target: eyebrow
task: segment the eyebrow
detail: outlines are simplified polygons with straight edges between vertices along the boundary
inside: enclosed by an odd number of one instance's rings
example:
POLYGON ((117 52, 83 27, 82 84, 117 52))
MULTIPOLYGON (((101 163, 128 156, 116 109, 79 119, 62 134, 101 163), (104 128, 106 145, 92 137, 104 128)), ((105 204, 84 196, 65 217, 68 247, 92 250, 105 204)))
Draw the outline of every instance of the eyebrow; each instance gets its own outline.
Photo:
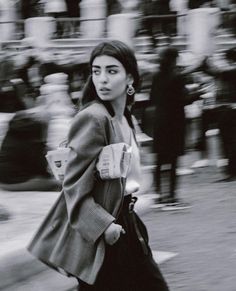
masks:
MULTIPOLYGON (((108 68, 113 68, 113 67, 117 68, 120 66, 116 65, 109 65, 105 67, 108 68)), ((96 65, 92 65, 93 68, 101 68, 101 66, 96 65)))

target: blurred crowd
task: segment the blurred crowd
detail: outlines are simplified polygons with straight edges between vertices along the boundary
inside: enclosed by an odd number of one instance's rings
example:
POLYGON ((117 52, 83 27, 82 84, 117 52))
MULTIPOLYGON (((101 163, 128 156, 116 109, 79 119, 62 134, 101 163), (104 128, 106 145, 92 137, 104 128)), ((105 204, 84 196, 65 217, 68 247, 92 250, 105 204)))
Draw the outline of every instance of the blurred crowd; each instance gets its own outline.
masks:
MULTIPOLYGON (((158 55, 158 66, 154 69, 149 87, 149 99, 145 101, 136 103, 136 115, 143 131, 153 138, 152 151, 157 155, 152 157, 152 164, 156 164, 153 189, 157 193, 162 195, 157 201, 158 208, 161 203, 176 204, 179 200, 176 191, 178 187, 178 173, 194 174, 194 169, 214 166, 219 168, 223 177, 215 182, 230 182, 236 180, 236 88, 235 80, 236 76, 236 47, 215 53, 210 56, 197 58, 189 52, 178 52, 174 47, 170 46, 162 49, 158 55), (198 157, 194 162, 181 171, 181 157, 190 151, 198 153, 198 157), (167 179, 169 186, 163 192, 163 180, 167 179)), ((181 207, 185 207, 187 203, 181 203, 181 207)))
POLYGON ((229 182, 236 180, 236 87, 235 83, 236 73, 236 48, 232 48, 219 55, 210 57, 205 57, 192 67, 184 68, 178 67, 178 59, 179 55, 178 51, 174 48, 169 47, 160 52, 159 70, 154 74, 149 101, 153 107, 152 134, 154 141, 154 151, 157 155, 155 182, 156 192, 161 194, 160 203, 168 203, 175 204, 179 202, 176 191, 177 187, 177 168, 179 164, 179 158, 186 153, 187 147, 187 128, 191 135, 193 130, 191 122, 195 120, 195 136, 191 144, 188 145, 191 150, 199 151, 201 155, 201 159, 191 166, 194 168, 209 165, 209 144, 207 140, 210 133, 217 131, 219 137, 218 142, 219 151, 216 156, 220 163, 224 162, 223 178, 218 181, 229 182), (162 166, 170 164, 169 177, 169 189, 166 194, 162 192, 162 166))
POLYGON ((30 40, 24 40, 29 46, 21 55, 9 53, 6 49, 2 56, 0 66, 0 113, 1 119, 0 142, 1 146, 0 161, 0 177, 1 187, 7 189, 16 189, 20 190, 37 188, 46 190, 51 189, 57 189, 58 183, 53 179, 46 162, 45 156, 48 150, 56 149, 64 139, 65 141, 71 118, 76 114, 78 109, 77 105, 81 89, 87 76, 87 64, 86 59, 76 58, 72 55, 68 56, 65 62, 65 55, 58 56, 53 53, 35 48, 30 40))
MULTIPOLYGON (((24 39, 24 43, 28 46, 20 55, 5 50, 1 58, 0 69, 0 116, 1 120, 0 139, 0 179, 1 187, 10 190, 40 189, 44 190, 57 189, 61 186, 53 177, 48 167, 45 157, 48 150, 56 149, 66 138, 71 120, 79 109, 83 87, 89 73, 86 57, 66 52, 58 54, 46 49, 35 46, 33 39, 24 39)), ((231 48, 225 52, 219 53, 210 57, 197 59, 185 52, 176 52, 176 67, 183 80, 181 91, 186 99, 182 104, 183 108, 183 136, 185 141, 181 155, 188 149, 200 151, 198 166, 205 166, 208 158, 207 132, 212 129, 218 129, 220 137, 220 145, 222 152, 219 158, 226 160, 225 177, 229 180, 234 180, 236 175, 236 96, 235 78, 236 74, 236 48, 231 48), (193 131, 195 132, 194 139, 188 140, 193 131)), ((152 78, 161 69, 162 59, 162 51, 153 58, 139 58, 138 62, 142 81, 142 85, 137 95, 137 101, 133 108, 133 112, 142 131, 152 138, 156 139, 153 124, 161 123, 155 119, 161 116, 165 110, 171 109, 175 103, 181 101, 166 98, 166 103, 162 113, 156 112, 160 107, 155 99, 158 94, 151 92, 152 85, 158 83, 152 78)), ((154 89, 175 97, 179 85, 168 85, 169 76, 164 71, 162 86, 166 83, 168 89, 154 89)), ((159 132, 166 133, 164 126, 159 132)), ((160 137, 158 134, 157 139, 157 145, 160 137)), ((174 121, 173 114, 170 115, 174 121)))
MULTIPOLYGON (((79 108, 84 84, 89 74, 87 56, 79 54, 74 50, 57 52, 43 45, 39 46, 34 38, 23 38, 22 43, 23 49, 20 53, 9 50, 7 46, 2 47, 0 59, 0 159, 0 183, 2 188, 9 190, 29 190, 36 189, 47 190, 60 188, 60 183, 55 180, 47 164, 45 157, 47 151, 56 149, 66 138, 71 120, 79 108)), ((183 154, 189 149, 200 151, 199 159, 193 167, 202 167, 208 164, 208 154, 207 136, 210 130, 215 129, 219 132, 221 153, 220 157, 225 167, 224 178, 229 181, 236 179, 236 87, 235 83, 236 73, 236 49, 232 48, 204 58, 199 58, 186 51, 176 52, 174 62, 168 65, 181 76, 180 80, 173 83, 173 76, 165 71, 160 77, 160 88, 153 89, 163 61, 161 50, 152 54, 137 55, 142 82, 142 86, 137 93, 136 103, 133 107, 133 112, 141 131, 158 141, 165 127, 157 130, 152 124, 161 123, 155 116, 162 116, 159 111, 160 104, 156 99, 156 92, 162 91, 172 98, 165 97, 166 104, 160 103, 167 111, 180 101, 172 99, 177 91, 184 96, 185 100, 181 103, 182 124, 181 131, 185 142, 181 145, 181 151, 176 151, 176 157, 183 154), (155 132, 159 132, 156 138, 155 132)), ((48 14, 54 17, 80 17, 79 1, 23 1, 13 1, 19 5, 20 19, 48 14), (52 11, 60 3, 61 11, 52 11)), ((169 15, 181 8, 173 5, 174 1, 107 1, 107 15, 125 12, 137 11, 145 16, 152 15, 169 15)), ((149 33, 156 48, 156 32, 152 18, 144 18, 139 33, 149 33)), ((205 1, 185 1, 186 9, 217 5, 222 1, 205 1)), ((162 31, 168 34, 175 33, 176 24, 164 18, 161 21, 162 31)), ((176 173, 177 164, 175 158, 170 162, 173 166, 172 175, 176 173)), ((230 6, 223 5, 220 10, 229 10, 230 6)), ((234 1, 230 1, 229 5, 235 5, 234 1)), ((58 21, 58 30, 62 29, 58 21)))

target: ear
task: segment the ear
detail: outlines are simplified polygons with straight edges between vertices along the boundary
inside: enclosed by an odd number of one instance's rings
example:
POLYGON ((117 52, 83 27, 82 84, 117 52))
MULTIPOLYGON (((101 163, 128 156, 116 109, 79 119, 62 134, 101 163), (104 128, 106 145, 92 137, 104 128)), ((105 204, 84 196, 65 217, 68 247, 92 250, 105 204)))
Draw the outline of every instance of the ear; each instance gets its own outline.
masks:
POLYGON ((133 76, 129 73, 128 75, 127 73, 127 85, 132 85, 134 81, 134 80, 133 76))

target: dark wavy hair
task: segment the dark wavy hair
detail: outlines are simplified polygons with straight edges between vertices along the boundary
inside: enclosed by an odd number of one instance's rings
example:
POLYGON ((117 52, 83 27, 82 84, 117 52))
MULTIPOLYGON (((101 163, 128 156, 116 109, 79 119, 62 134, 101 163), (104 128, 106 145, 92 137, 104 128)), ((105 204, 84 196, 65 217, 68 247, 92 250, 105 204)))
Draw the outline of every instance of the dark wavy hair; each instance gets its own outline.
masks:
MULTIPOLYGON (((104 55, 108 56, 113 57, 119 61, 124 67, 127 73, 132 75, 134 81, 133 84, 135 91, 138 89, 140 80, 139 74, 136 57, 134 53, 130 47, 124 43, 118 40, 113 40, 109 41, 106 41, 99 44, 94 48, 92 52, 90 57, 89 66, 90 74, 84 87, 82 99, 82 106, 94 100, 99 99, 94 86, 92 79, 91 71, 93 62, 96 57, 104 55)), ((127 95, 127 100, 126 104, 131 106, 134 102, 134 94, 132 95, 127 95)))

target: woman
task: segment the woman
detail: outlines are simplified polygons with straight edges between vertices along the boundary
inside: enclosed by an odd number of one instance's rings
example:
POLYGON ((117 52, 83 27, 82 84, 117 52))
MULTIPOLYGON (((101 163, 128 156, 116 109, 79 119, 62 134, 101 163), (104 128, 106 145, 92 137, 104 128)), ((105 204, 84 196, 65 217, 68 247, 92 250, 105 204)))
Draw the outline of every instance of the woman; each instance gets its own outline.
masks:
POLYGON ((68 144, 70 149, 62 193, 29 246, 29 250, 38 258, 48 264, 61 269, 78 278, 80 290, 107 291, 120 291, 169 290, 152 256, 148 241, 147 231, 144 225, 133 210, 135 199, 132 195, 139 188, 139 154, 134 134, 131 116, 128 107, 134 102, 134 94, 139 82, 139 77, 136 59, 132 51, 123 43, 119 41, 111 41, 99 44, 92 52, 90 61, 91 73, 84 91, 83 102, 83 107, 75 118, 70 130, 68 138, 68 144), (129 171, 126 179, 121 178, 102 180, 96 172, 96 166, 99 154, 105 146, 123 142, 132 146, 132 154, 129 171))

